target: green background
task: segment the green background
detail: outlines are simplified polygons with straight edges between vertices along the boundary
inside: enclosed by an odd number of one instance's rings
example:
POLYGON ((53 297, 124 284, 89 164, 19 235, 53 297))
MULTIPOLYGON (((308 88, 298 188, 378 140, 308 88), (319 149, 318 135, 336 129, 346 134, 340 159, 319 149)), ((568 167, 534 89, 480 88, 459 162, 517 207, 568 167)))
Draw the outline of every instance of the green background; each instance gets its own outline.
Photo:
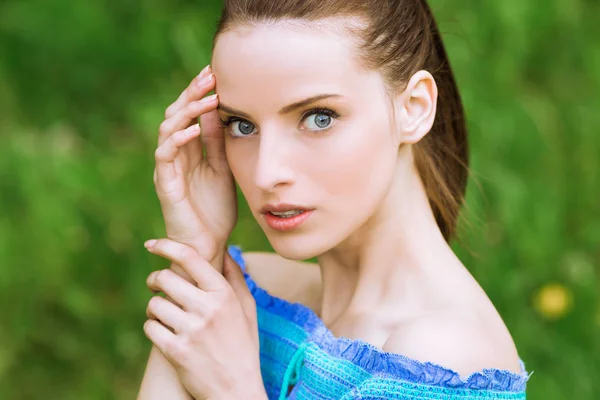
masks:
MULTIPOLYGON (((168 266, 165 260, 149 255, 142 245, 145 239, 164 236, 164 227, 152 182, 153 158, 158 128, 166 107, 210 60, 211 41, 220 9, 219 1, 105 1, 26 0, 0 2, 0 399, 135 399, 151 344, 141 331, 150 294, 144 283, 150 271, 168 266)), ((468 191, 468 210, 456 250, 492 299, 513 335, 523 360, 533 373, 528 390, 529 399, 600 399, 600 299, 598 295, 600 255, 600 186, 598 181, 600 146, 600 3, 592 0, 431 0, 446 42, 469 117, 473 174, 468 191)), ((264 237, 242 205, 241 217, 231 240, 247 250, 270 249, 264 237)))

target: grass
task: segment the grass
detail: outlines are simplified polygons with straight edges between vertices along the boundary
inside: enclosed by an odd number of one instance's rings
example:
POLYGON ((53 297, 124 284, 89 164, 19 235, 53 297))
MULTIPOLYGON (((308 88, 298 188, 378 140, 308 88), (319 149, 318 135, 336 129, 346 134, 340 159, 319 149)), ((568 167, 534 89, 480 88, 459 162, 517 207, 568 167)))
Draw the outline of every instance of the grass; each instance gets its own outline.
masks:
MULTIPOLYGON (((0 109, 2 113, 0 162, 0 290, 3 307, 0 340, 0 399, 105 399, 135 397, 151 345, 142 333, 145 306, 150 297, 144 282, 150 271, 167 265, 146 253, 142 241, 165 234, 152 183, 153 155, 158 127, 165 108, 209 60, 211 39, 220 5, 216 0, 197 2, 80 2, 27 0, 0 4, 0 109)), ((587 0, 532 0, 526 1, 432 0, 463 96, 469 120, 473 174, 467 195, 469 225, 464 224, 456 251, 487 292, 505 320, 532 375, 528 392, 531 399, 597 399, 600 395, 600 299, 598 295, 600 255, 599 115, 600 103, 600 3, 587 0)), ((270 249, 267 242, 242 203, 240 220, 230 240, 249 250, 270 249)))

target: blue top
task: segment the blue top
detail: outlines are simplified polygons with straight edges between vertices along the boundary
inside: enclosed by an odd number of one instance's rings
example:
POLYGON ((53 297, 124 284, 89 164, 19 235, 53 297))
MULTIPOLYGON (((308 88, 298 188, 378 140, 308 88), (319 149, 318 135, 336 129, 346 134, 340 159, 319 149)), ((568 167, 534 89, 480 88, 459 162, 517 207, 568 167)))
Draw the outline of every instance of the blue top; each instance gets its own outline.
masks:
POLYGON ((464 379, 455 371, 429 362, 422 362, 394 353, 386 352, 364 341, 335 336, 311 309, 299 303, 292 303, 271 295, 257 285, 247 272, 240 247, 230 246, 229 253, 242 269, 249 289, 256 301, 260 344, 261 374, 269 399, 344 399, 439 399, 443 400, 508 399, 526 399, 525 388, 529 377, 521 360, 521 374, 505 370, 487 369, 472 374, 464 379))

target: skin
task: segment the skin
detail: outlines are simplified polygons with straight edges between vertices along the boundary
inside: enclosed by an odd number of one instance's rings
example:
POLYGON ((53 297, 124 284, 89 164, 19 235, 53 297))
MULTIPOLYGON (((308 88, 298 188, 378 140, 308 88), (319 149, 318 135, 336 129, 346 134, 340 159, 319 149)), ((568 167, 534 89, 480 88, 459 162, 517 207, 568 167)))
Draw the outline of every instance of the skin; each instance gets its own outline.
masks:
POLYGON ((213 68, 217 81, 220 119, 239 116, 256 128, 246 137, 237 123, 229 125, 225 133, 226 153, 231 170, 259 224, 276 252, 284 258, 298 260, 316 257, 320 268, 322 297, 319 315, 334 334, 364 340, 388 350, 399 350, 418 359, 445 362, 465 374, 484 368, 497 367, 519 372, 518 356, 507 329, 488 298, 445 241, 435 221, 422 183, 414 166, 412 147, 431 130, 436 110, 437 88, 431 73, 420 71, 410 78, 404 90, 389 97, 380 72, 365 69, 356 58, 354 44, 348 37, 334 30, 312 29, 289 22, 238 27, 219 36, 213 55, 213 68), (272 230, 259 211, 266 204, 279 202, 296 204, 316 210, 300 228, 284 233, 272 230), (445 330, 459 341, 464 337, 465 348, 474 343, 481 347, 471 361, 461 362, 452 352, 423 341, 438 340, 445 330), (316 131, 314 115, 303 121, 304 112, 315 106, 331 109, 339 115, 325 130, 316 131), (292 103, 323 94, 338 94, 284 114, 279 111, 292 103), (479 352, 491 346, 496 350, 479 352))
MULTIPOLYGON (((202 278, 194 279, 194 269, 201 262, 224 274, 235 264, 224 251, 225 241, 235 223, 235 197, 231 178, 237 181, 253 214, 279 256, 247 257, 250 271, 260 258, 265 277, 301 265, 294 261, 317 257, 320 279, 308 292, 315 295, 302 302, 318 305, 313 308, 334 335, 362 340, 387 351, 450 368, 465 376, 489 367, 521 372, 518 355, 508 330, 487 296, 446 243, 436 223, 423 185, 414 165, 413 148, 431 129, 436 114, 437 86, 429 71, 417 71, 400 90, 390 92, 379 71, 365 69, 356 56, 355 41, 332 21, 306 24, 283 22, 236 27, 219 35, 213 54, 212 72, 204 70, 167 110, 160 132, 155 182, 171 246, 184 246, 179 250, 154 252, 174 262, 169 273, 151 274, 147 283, 152 292, 164 291, 169 301, 150 301, 145 333, 160 351, 153 349, 138 398, 237 398, 239 390, 251 388, 257 398, 265 398, 261 378, 250 373, 258 369, 255 306, 246 306, 254 300, 241 286, 231 292, 224 283, 210 306, 223 310, 205 317, 200 306, 196 312, 175 300, 185 292, 192 305, 208 298, 202 278), (260 211, 264 205, 290 202, 314 211, 302 226, 286 233, 270 229, 260 211), (223 364, 214 375, 206 375, 206 366, 217 360, 239 364, 240 358, 246 361, 233 380, 230 366, 223 364), (236 357, 226 356, 232 351, 222 332, 249 332, 236 338, 236 357), (176 326, 202 326, 202 335, 177 332, 176 326), (316 107, 333 111, 329 116, 320 111, 309 113, 316 107), (205 97, 212 88, 219 95, 211 100, 205 97), (201 133, 193 124, 198 116, 202 121, 201 133), (225 122, 225 128, 217 123, 217 117, 225 122), (203 337, 197 343, 189 337, 203 337), (205 146, 207 157, 200 154, 205 146)), ((290 276, 276 286, 295 285, 308 280, 290 276)))
POLYGON ((155 271, 148 277, 147 284, 152 291, 163 291, 173 299, 169 301, 158 295, 151 299, 147 312, 151 318, 144 324, 144 331, 176 370, 179 378, 194 399, 234 399, 249 396, 256 399, 267 398, 260 375, 259 342, 255 302, 245 282, 243 274, 235 262, 229 260, 224 263, 222 272, 217 271, 190 246, 167 239, 147 241, 144 246, 152 253, 164 257, 181 266, 191 278, 191 282, 185 281, 170 270, 155 271), (242 383, 251 382, 255 385, 239 385, 239 377, 245 377, 242 383))

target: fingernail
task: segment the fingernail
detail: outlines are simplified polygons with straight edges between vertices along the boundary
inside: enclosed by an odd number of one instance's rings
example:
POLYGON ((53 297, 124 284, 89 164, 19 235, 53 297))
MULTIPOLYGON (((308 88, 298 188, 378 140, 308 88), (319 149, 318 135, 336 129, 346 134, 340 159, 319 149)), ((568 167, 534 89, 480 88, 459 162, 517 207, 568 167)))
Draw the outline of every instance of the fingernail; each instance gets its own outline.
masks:
POLYGON ((205 97, 203 100, 207 102, 212 102, 216 100, 218 96, 218 94, 213 94, 213 95, 205 97))
POLYGON ((204 77, 200 80, 199 85, 202 86, 210 84, 214 78, 214 74, 210 73, 210 74, 204 77))
POLYGON ((200 128, 199 124, 194 124, 186 129, 189 134, 193 134, 197 133, 200 129, 200 128))
POLYGON ((200 72, 198 76, 200 77, 206 74, 211 68, 210 64, 208 65, 200 72))
POLYGON ((157 240, 153 239, 151 240, 149 240, 144 243, 144 247, 148 248, 147 249, 154 246, 156 244, 157 240))

